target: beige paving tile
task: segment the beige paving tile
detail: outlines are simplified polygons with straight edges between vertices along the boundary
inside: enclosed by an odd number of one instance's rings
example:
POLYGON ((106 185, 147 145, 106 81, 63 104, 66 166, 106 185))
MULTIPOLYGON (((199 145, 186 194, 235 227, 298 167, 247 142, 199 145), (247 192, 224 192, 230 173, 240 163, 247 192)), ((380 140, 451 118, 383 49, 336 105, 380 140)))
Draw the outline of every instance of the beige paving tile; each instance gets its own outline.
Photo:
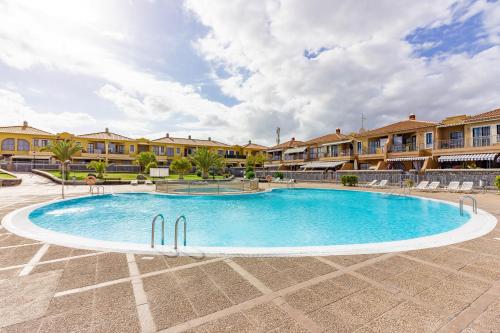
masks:
POLYGON ((265 332, 278 327, 291 320, 291 319, 286 313, 273 303, 264 303, 243 312, 252 323, 255 330, 265 332))
POLYGON ((260 291, 247 281, 242 281, 244 282, 224 286, 220 287, 222 291, 234 304, 238 304, 260 296, 263 294, 260 291))
POLYGON ((197 316, 185 294, 179 291, 174 290, 164 293, 148 292, 147 295, 152 315, 155 323, 158 329, 162 329, 196 318, 197 316))
POLYGON ((168 267, 163 255, 158 255, 154 256, 150 255, 140 255, 135 255, 135 260, 139 268, 140 273, 144 274, 145 273, 167 269, 168 267))
POLYGON ((70 310, 77 310, 83 308, 87 308, 91 309, 93 305, 94 297, 94 292, 93 290, 57 297, 51 299, 49 306, 45 315, 51 315, 56 314, 63 313, 70 310))
POLYGON ((175 289, 179 287, 176 279, 173 273, 169 272, 147 277, 143 278, 143 287, 146 292, 151 291, 155 289, 160 289, 157 291, 161 293, 163 292, 167 292, 170 290, 175 289))
POLYGON ((0 329, 0 333, 29 333, 34 332, 32 333, 38 332, 38 330, 41 324, 41 319, 34 319, 36 320, 32 320, 23 322, 9 326, 0 329))
POLYGON ((77 332, 83 330, 87 330, 91 328, 92 318, 92 313, 89 309, 83 308, 84 309, 73 310, 62 313, 49 316, 43 318, 39 333, 67 332, 77 332))
POLYGON ((216 312, 229 307, 233 305, 233 304, 229 298, 225 296, 223 292, 219 290, 212 290, 204 292, 198 293, 187 297, 189 300, 196 312, 199 316, 203 316, 211 313, 216 312))
POLYGON ((390 332, 403 332, 407 333, 416 332, 434 332, 445 323, 445 320, 438 314, 420 305, 410 302, 405 302, 384 314, 371 322, 368 325, 373 332, 383 333, 390 332))
POLYGON ((53 262, 55 263, 42 264, 36 265, 33 269, 30 274, 33 274, 45 272, 57 270, 63 270, 65 266, 66 263, 64 262, 53 262))
POLYGON ((318 325, 324 329, 329 330, 335 332, 346 332, 353 331, 357 328, 361 327, 364 322, 361 318, 354 316, 343 308, 342 305, 337 302, 312 312, 307 315, 310 318, 318 325))
POLYGON ((240 332, 245 333, 256 332, 256 331, 253 325, 243 314, 239 313, 234 313, 219 319, 212 321, 191 329, 187 330, 186 333, 229 333, 240 332))
POLYGON ((57 259, 68 257, 70 256, 73 249, 71 248, 55 245, 50 245, 50 246, 47 251, 43 256, 40 261, 42 262, 45 261, 57 259))

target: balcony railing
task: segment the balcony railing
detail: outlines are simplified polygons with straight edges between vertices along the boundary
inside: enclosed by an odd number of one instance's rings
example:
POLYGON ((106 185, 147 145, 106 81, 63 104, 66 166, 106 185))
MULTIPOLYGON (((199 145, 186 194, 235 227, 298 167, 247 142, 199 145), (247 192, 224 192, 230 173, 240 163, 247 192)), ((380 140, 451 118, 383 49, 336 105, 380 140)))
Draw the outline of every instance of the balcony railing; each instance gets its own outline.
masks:
POLYGON ((245 155, 235 154, 228 154, 224 155, 225 158, 232 159, 246 159, 246 156, 245 155))
POLYGON ((304 159, 304 155, 303 153, 299 153, 297 154, 285 154, 285 156, 284 160, 287 161, 300 160, 304 159))
POLYGON ((353 156, 353 151, 350 149, 345 149, 343 150, 339 150, 335 151, 325 152, 320 153, 320 158, 331 157, 348 157, 353 156))
POLYGON ((396 153, 407 152, 412 152, 424 149, 424 145, 420 144, 417 145, 416 143, 411 143, 407 144, 393 144, 390 149, 390 152, 396 153))
POLYGON ((358 153, 361 155, 366 155, 383 154, 385 151, 385 147, 369 147, 368 149, 364 149, 360 152, 358 153))
POLYGON ((475 137, 467 140, 462 139, 444 140, 440 140, 435 143, 435 149, 456 149, 472 147, 485 147, 493 145, 496 143, 500 143, 500 135, 497 135, 496 140, 494 136, 475 137))

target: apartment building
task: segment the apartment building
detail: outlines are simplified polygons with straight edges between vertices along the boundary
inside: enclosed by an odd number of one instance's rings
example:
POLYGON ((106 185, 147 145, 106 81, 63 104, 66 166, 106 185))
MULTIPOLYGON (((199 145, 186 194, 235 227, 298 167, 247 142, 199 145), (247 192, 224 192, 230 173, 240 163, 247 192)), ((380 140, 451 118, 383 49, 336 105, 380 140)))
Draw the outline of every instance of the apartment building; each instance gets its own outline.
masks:
POLYGON ((112 132, 107 128, 102 132, 77 135, 66 132, 55 134, 29 126, 25 121, 22 126, 16 126, 0 127, 0 160, 7 162, 24 162, 49 163, 54 162, 51 152, 43 152, 43 147, 47 146, 52 140, 71 140, 79 143, 82 147, 82 151, 73 156, 73 163, 87 163, 93 160, 102 160, 112 164, 132 164, 140 152, 154 152, 160 165, 168 165, 175 159, 188 156, 198 149, 203 147, 224 156, 229 165, 243 166, 248 154, 254 155, 264 151, 267 147, 249 142, 248 144, 232 146, 212 139, 197 139, 190 136, 186 138, 172 137, 168 133, 162 138, 151 140, 144 138, 134 139, 112 132))
POLYGON ((500 168, 500 109, 469 116, 465 115, 449 117, 439 122, 420 120, 413 113, 406 119, 377 128, 350 135, 342 135, 339 128, 335 133, 329 134, 303 142, 290 141, 267 150, 270 161, 267 167, 296 170, 327 169, 342 169, 389 170, 393 169, 422 171, 427 169, 452 168, 500 168))

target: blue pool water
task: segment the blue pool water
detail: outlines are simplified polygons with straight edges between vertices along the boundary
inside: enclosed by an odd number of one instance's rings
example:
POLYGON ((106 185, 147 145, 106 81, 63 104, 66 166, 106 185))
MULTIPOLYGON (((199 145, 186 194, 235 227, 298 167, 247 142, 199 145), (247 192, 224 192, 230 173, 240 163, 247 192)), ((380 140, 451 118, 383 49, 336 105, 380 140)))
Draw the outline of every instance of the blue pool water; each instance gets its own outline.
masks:
POLYGON ((151 221, 155 214, 162 213, 167 220, 166 231, 167 243, 171 244, 173 240, 173 223, 178 216, 184 214, 188 222, 188 246, 274 247, 319 246, 366 243, 403 240, 445 232, 459 227, 469 219, 469 215, 460 216, 456 207, 440 202, 366 192, 311 189, 280 189, 270 192, 247 195, 213 196, 170 196, 140 193, 109 195, 80 198, 51 204, 36 209, 29 216, 32 222, 40 227, 63 233, 101 240, 140 243, 148 244, 151 236, 151 221))

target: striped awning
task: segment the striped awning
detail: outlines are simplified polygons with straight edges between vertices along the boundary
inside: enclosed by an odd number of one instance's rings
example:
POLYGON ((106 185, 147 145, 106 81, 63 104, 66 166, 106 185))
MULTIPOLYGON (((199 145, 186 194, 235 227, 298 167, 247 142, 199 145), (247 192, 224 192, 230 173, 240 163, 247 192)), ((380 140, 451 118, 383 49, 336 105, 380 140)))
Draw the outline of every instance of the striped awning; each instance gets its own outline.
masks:
POLYGON ((407 157, 391 158, 387 159, 388 162, 405 161, 422 161, 428 158, 430 156, 416 156, 414 157, 407 157))
POLYGON ((286 154, 302 153, 308 148, 306 147, 298 147, 296 148, 292 148, 288 149, 283 153, 286 154))
POLYGON ((449 155, 441 156, 438 158, 438 162, 454 162, 475 161, 494 161, 497 154, 495 153, 488 153, 484 154, 473 154, 453 155, 449 155))
POLYGON ((322 169, 333 168, 344 164, 348 161, 343 161, 325 162, 317 161, 315 162, 310 162, 301 166, 301 168, 306 169, 322 169))
POLYGON ((352 143, 353 140, 351 139, 352 140, 347 140, 332 142, 323 144, 320 146, 323 146, 338 145, 348 143, 352 143))

